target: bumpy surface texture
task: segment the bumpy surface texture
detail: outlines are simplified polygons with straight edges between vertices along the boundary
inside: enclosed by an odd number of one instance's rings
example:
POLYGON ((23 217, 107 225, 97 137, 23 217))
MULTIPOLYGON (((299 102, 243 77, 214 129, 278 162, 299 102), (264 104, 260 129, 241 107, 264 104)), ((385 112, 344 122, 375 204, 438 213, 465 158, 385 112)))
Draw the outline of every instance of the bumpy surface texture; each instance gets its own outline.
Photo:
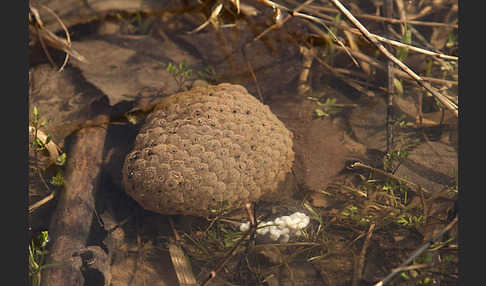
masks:
POLYGON ((294 153, 292 149, 292 134, 270 110, 267 106, 262 104, 239 85, 221 84, 216 86, 200 87, 165 98, 147 118, 136 138, 133 149, 125 159, 123 170, 123 182, 126 192, 146 209, 163 214, 209 215, 211 209, 243 207, 246 202, 256 201, 265 193, 274 191, 290 170, 294 159, 294 153))

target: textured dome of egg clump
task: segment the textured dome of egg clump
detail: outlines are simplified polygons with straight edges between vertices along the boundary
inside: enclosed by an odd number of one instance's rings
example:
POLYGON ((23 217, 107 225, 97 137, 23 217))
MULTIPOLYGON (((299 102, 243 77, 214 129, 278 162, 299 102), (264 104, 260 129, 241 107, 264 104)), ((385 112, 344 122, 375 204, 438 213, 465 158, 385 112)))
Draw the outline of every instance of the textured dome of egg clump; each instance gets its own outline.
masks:
POLYGON ((278 185, 290 170, 294 160, 294 153, 292 149, 292 134, 267 106, 261 103, 242 86, 229 84, 220 84, 216 86, 199 87, 167 97, 149 115, 136 138, 133 150, 126 156, 123 168, 123 184, 126 192, 146 209, 163 214, 178 214, 208 216, 213 209, 242 207, 246 203, 258 200, 263 194, 277 190, 278 185))

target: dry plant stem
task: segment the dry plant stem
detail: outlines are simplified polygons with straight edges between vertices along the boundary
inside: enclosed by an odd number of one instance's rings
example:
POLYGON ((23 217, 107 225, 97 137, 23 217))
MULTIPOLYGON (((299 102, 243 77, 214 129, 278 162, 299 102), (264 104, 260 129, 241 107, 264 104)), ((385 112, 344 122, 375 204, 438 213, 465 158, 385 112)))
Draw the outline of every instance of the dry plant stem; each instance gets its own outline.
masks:
POLYGON ((311 87, 309 83, 309 79, 310 71, 313 61, 315 57, 315 51, 313 47, 311 47, 301 46, 299 50, 302 56, 302 69, 298 77, 298 82, 297 91, 299 95, 302 95, 306 93, 311 90, 311 87))
POLYGON ((40 179, 46 188, 50 193, 49 195, 37 202, 29 206, 29 213, 31 213, 35 211, 36 209, 45 204, 54 198, 55 194, 55 191, 51 191, 51 190, 49 187, 49 186, 45 180, 43 174, 42 176, 42 172, 37 164, 37 160, 36 163, 36 167, 35 167, 38 173, 38 175, 40 179))
POLYGON ((180 235, 178 233, 177 229, 175 227, 174 222, 172 216, 168 216, 169 225, 170 225, 172 232, 173 230, 175 241, 180 241, 180 235))
MULTIPOLYGON (((439 53, 439 51, 434 48, 421 34, 420 32, 415 29, 416 28, 410 25, 411 26, 408 26, 408 29, 412 31, 413 34, 425 47, 434 52, 439 53)), ((446 67, 447 65, 445 61, 443 61, 449 58, 440 57, 438 57, 436 58, 437 62, 441 64, 441 66, 446 67)), ((454 57, 457 58, 453 60, 458 61, 458 57, 454 57)))
POLYGON ((395 64, 408 74, 424 88, 428 91, 442 103, 447 108, 452 110, 457 117, 458 115, 458 108, 456 104, 452 102, 446 97, 441 94, 434 88, 430 84, 426 82, 418 75, 409 68, 403 63, 394 56, 367 30, 338 0, 330 0, 346 17, 350 22, 360 30, 364 37, 370 41, 374 45, 389 59, 395 64))
MULTIPOLYGON (((270 31, 276 28, 279 28, 292 17, 291 16, 290 14, 285 17, 285 18, 269 27, 266 29, 256 37, 255 38, 254 40, 258 40, 270 31)), ((312 3, 315 0, 307 0, 307 1, 303 3, 294 9, 294 12, 297 12, 301 10, 306 6, 312 3)))
MULTIPOLYGON (((416 15, 410 16, 405 19, 397 19, 369 14, 365 14, 361 13, 359 14, 355 14, 355 17, 365 19, 377 21, 381 21, 396 24, 410 24, 419 26, 440 27, 458 28, 458 24, 453 24, 437 22, 430 22, 411 20, 425 16, 431 10, 425 8, 420 12, 416 15)), ((318 5, 311 5, 307 8, 318 11, 335 12, 339 12, 337 9, 333 8, 317 6, 318 5)))
POLYGON ((32 17, 33 23, 30 24, 29 27, 30 32, 34 32, 39 38, 41 42, 41 46, 43 41, 48 45, 56 49, 61 50, 82 62, 87 62, 86 58, 73 49, 72 48, 69 42, 59 37, 55 34, 45 28, 39 16, 38 12, 35 7, 29 6, 32 17))
MULTIPOLYGON (((403 0, 395 0, 394 3, 395 1, 399 14, 400 20, 404 22, 400 24, 401 30, 401 34, 404 35, 405 33, 405 26, 404 23, 406 23, 407 16, 405 10, 403 0)), ((391 18, 394 16, 391 14, 385 16, 391 18)), ((392 9, 391 13, 393 11, 392 9)))
POLYGON ((251 64, 246 55, 245 48, 249 45, 245 45, 241 47, 242 53, 242 54, 244 58, 247 63, 248 69, 252 78, 255 83, 255 84, 260 101, 263 103, 264 101, 263 95, 261 91, 260 86, 258 82, 255 74, 251 64))
POLYGON ((50 201, 55 197, 55 193, 53 190, 51 193, 42 199, 33 204, 29 206, 29 213, 32 213, 38 208, 50 201))
POLYGON ((457 215, 449 224, 436 234, 430 239, 410 255, 401 265, 396 268, 392 270, 392 272, 383 279, 373 286, 382 286, 389 282, 393 277, 404 269, 417 257, 430 247, 430 245, 441 237, 453 227, 458 221, 457 215))
POLYGON ((402 178, 392 174, 376 168, 367 165, 360 162, 355 162, 351 164, 349 168, 353 169, 356 168, 360 168, 378 173, 379 174, 390 178, 404 183, 410 187, 412 191, 417 192, 428 192, 427 190, 414 183, 402 178))
POLYGON ((412 270, 426 268, 431 266, 428 264, 416 264, 414 265, 407 266, 405 267, 396 268, 393 270, 400 272, 412 270))
MULTIPOLYGON (((364 61, 383 71, 386 71, 386 66, 381 63, 380 63, 374 59, 360 52, 356 51, 349 51, 358 59, 364 61)), ((426 81, 439 84, 452 85, 458 85, 458 82, 456 81, 445 80, 436 78, 428 77, 423 76, 422 79, 426 81)), ((393 71, 396 76, 407 79, 408 80, 413 80, 410 75, 397 68, 393 68, 393 71)), ((337 46, 336 48, 338 49, 342 49, 341 47, 337 46)))
POLYGON ((56 66, 47 48, 42 36, 41 37, 40 29, 36 26, 34 26, 35 31, 38 36, 39 41, 43 50, 49 61, 53 68, 54 67, 56 66))
POLYGON ((369 245, 369 243, 375 227, 375 223, 372 223, 369 228, 360 254, 358 263, 357 268, 354 274, 352 284, 353 286, 357 286, 358 285, 358 281, 361 280, 364 267, 366 252, 369 245))
POLYGON ((179 282, 180 286, 194 286, 198 285, 195 277, 191 268, 181 247, 171 240, 169 243, 169 251, 171 260, 179 282))
MULTIPOLYGON (((386 148, 385 153, 390 152, 393 142, 393 126, 392 122, 394 117, 393 110, 393 98, 395 94, 394 76, 393 63, 388 59, 387 66, 387 98, 386 121, 386 148)), ((393 17, 393 0, 385 0, 385 15, 390 18, 393 17)), ((384 170, 388 172, 391 170, 384 170)))
MULTIPOLYGON (((362 93, 370 97, 376 95, 370 90, 368 90, 361 85, 347 78, 338 70, 334 68, 326 63, 319 56, 315 58, 319 64, 320 64, 330 71, 331 73, 332 74, 353 88, 362 93)), ((358 105, 350 105, 352 106, 347 105, 347 107, 355 107, 358 105)), ((335 106, 337 105, 332 105, 335 106)))
POLYGON ((393 63, 388 61, 387 70, 387 76, 388 74, 387 81, 388 85, 387 92, 387 99, 386 122, 386 149, 385 153, 390 152, 393 144, 393 124, 392 122, 394 117, 393 110, 393 98, 395 93, 394 82, 393 63))
MULTIPOLYGON (((338 43, 339 47, 350 57, 356 67, 360 66, 358 62, 353 56, 349 49, 345 46, 343 42, 339 40, 335 34, 323 23, 321 23, 326 29, 333 40, 338 43)), ((320 29, 311 23, 309 21, 308 26, 317 33, 324 39, 328 38, 326 34, 320 29)))
POLYGON ((372 34, 375 38, 382 42, 398 47, 401 47, 406 48, 412 51, 418 52, 423 54, 433 56, 440 59, 445 59, 449 60, 458 61, 458 57, 454 56, 447 55, 432 51, 427 50, 410 45, 406 44, 396 41, 388 39, 378 35, 372 34))
MULTIPOLYGON (((368 33, 380 41, 386 43, 393 46, 399 47, 403 47, 416 52, 436 57, 437 58, 458 61, 458 57, 454 56, 447 55, 437 52, 427 50, 410 45, 402 43, 398 41, 388 39, 384 37, 372 33, 368 33)), ((332 26, 336 27, 340 29, 345 30, 358 35, 362 35, 359 29, 351 28, 341 24, 338 24, 332 21, 325 20, 321 17, 327 16, 314 11, 313 13, 322 18, 318 18, 310 15, 308 15, 303 13, 295 12, 292 13, 293 16, 300 17, 315 22, 332 26)))
POLYGON ((247 213, 250 223, 250 229, 239 239, 235 245, 225 256, 210 273, 206 279, 201 284, 201 286, 204 286, 208 284, 210 280, 212 280, 217 274, 233 254, 234 252, 249 235, 253 234, 256 230, 256 224, 254 214, 252 208, 252 204, 248 203, 246 205, 246 209, 247 213))
MULTIPOLYGON (((71 47, 71 41, 69 32, 67 28, 55 12, 51 9, 46 6, 42 5, 40 5, 40 6, 50 13, 51 13, 59 23, 64 31, 66 35, 67 44, 71 47)), ((64 61, 62 65, 59 69, 58 71, 62 71, 66 65, 69 59, 69 55, 67 52, 64 61)))

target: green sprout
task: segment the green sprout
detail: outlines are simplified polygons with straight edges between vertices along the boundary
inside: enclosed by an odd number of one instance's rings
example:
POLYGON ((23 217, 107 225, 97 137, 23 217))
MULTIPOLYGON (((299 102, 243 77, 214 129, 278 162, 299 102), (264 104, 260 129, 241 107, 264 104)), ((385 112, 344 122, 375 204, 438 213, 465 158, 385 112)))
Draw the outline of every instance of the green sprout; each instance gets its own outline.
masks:
MULTIPOLYGON (((409 45, 411 44, 412 40, 412 31, 405 25, 404 33, 402 37, 402 43, 409 45)), ((409 50, 409 48, 405 47, 398 47, 397 50, 397 58, 401 61, 405 60, 407 58, 409 50)))
POLYGON ((32 121, 32 125, 34 128, 34 138, 32 144, 32 148, 37 151, 41 151, 47 149, 46 145, 51 141, 51 136, 48 135, 44 143, 38 136, 38 134, 39 130, 47 124, 47 120, 40 121, 40 116, 37 107, 34 106, 32 112, 33 116, 32 121))
MULTIPOLYGON (((324 54, 328 60, 329 64, 333 65, 334 59, 337 54, 337 50, 334 41, 331 39, 336 39, 337 37, 338 29, 335 27, 329 27, 328 30, 328 34, 327 32, 329 39, 330 39, 323 52, 323 56, 324 54)), ((333 24, 337 24, 336 25, 340 24, 341 18, 341 13, 337 13, 333 20, 333 24)))
POLYGON ((197 71, 197 75, 200 79, 204 80, 209 83, 216 83, 216 72, 213 66, 208 65, 206 68, 201 71, 197 71))
POLYGON ((167 70, 172 76, 176 82, 179 90, 183 90, 185 85, 187 82, 192 76, 193 71, 190 69, 185 61, 182 61, 177 65, 170 62, 167 67, 167 70))
POLYGON ((61 172, 57 172, 57 174, 56 175, 52 177, 50 182, 52 185, 60 187, 64 185, 64 180, 63 176, 61 172))
POLYGON ((337 107, 336 100, 335 98, 327 98, 325 102, 323 103, 317 100, 312 99, 310 99, 315 101, 317 105, 321 107, 322 108, 316 108, 314 111, 316 116, 320 118, 321 117, 328 117, 335 114, 339 113, 343 109, 339 107, 337 107))
POLYGON ((354 206, 349 206, 341 212, 341 214, 362 226, 366 226, 370 224, 371 220, 371 216, 367 216, 362 214, 358 207, 354 206))
POLYGON ((41 279, 41 270, 45 267, 44 263, 47 252, 45 249, 45 247, 48 241, 48 231, 42 231, 40 235, 35 239, 33 239, 28 247, 29 259, 29 269, 30 285, 35 286, 40 285, 41 279))
POLYGON ((423 215, 419 215, 417 216, 408 214, 404 214, 404 215, 399 216, 397 220, 397 223, 405 227, 415 227, 423 224, 425 220, 425 218, 423 215))

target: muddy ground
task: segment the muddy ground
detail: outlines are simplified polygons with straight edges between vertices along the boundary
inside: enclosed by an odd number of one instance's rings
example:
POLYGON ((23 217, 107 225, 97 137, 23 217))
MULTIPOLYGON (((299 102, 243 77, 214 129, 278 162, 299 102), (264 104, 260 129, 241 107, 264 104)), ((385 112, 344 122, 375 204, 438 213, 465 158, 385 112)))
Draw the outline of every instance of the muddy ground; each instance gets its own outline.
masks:
MULTIPOLYGON (((457 196, 457 119, 451 111, 442 108, 416 84, 402 79, 403 93, 395 96, 392 108, 394 121, 387 121, 386 73, 363 62, 362 70, 353 66, 348 55, 342 49, 327 57, 320 55, 312 59, 308 77, 303 76, 308 58, 303 53, 302 45, 322 52, 328 45, 319 42, 316 35, 302 19, 292 18, 282 26, 256 41, 255 37, 272 23, 273 9, 259 3, 250 3, 260 12, 257 16, 231 17, 231 13, 224 14, 224 23, 236 23, 235 27, 216 29, 210 25, 198 33, 188 34, 205 20, 204 15, 195 3, 185 6, 177 1, 143 6, 143 13, 136 12, 141 6, 139 2, 92 1, 91 7, 74 9, 56 1, 33 1, 33 6, 43 4, 54 10, 69 27, 73 48, 87 59, 85 63, 72 57, 62 72, 50 64, 39 41, 31 47, 29 111, 35 106, 46 125, 42 128, 66 153, 69 161, 73 134, 81 129, 98 124, 106 127, 106 136, 98 147, 103 153, 99 176, 99 187, 93 200, 93 214, 86 246, 98 246, 106 260, 90 267, 83 263, 83 285, 180 285, 168 250, 174 235, 167 216, 146 211, 124 193, 121 183, 121 165, 147 113, 157 100, 191 86, 201 80, 211 83, 229 82, 245 86, 249 92, 266 103, 294 135, 295 164, 278 196, 268 197, 257 203, 258 214, 275 217, 297 211, 305 212, 313 218, 308 234, 317 234, 288 245, 257 243, 238 248, 210 285, 372 285, 387 275, 414 251, 451 221, 457 196), (353 71, 362 89, 352 87, 318 61, 317 57, 333 66, 353 71), (181 85, 167 70, 167 64, 185 62, 194 73, 181 85), (100 105, 109 109, 109 122, 98 122, 100 105), (423 122, 418 124, 418 95, 423 95, 423 122), (400 183, 371 169, 385 171, 412 184, 400 183), (360 162, 369 168, 350 168, 354 162, 360 162), (300 93, 303 85, 309 90, 300 93), (372 236, 365 238, 371 228, 372 236)), ((174 216, 175 228, 183 238, 179 244, 189 259, 196 279, 200 282, 221 261, 233 244, 218 244, 214 239, 224 237, 221 231, 238 232, 237 226, 222 220, 245 221, 244 211, 213 221, 200 218, 174 216), (205 244, 211 255, 204 255, 193 241, 205 244)), ((393 280, 394 285, 457 285, 457 233, 455 229, 434 244, 434 248, 413 261, 418 267, 393 280)), ((58 196, 29 215, 29 226, 34 238, 41 230, 49 230, 60 202, 58 196)), ((38 177, 31 149, 29 204, 33 204, 50 193, 38 177)), ((447 74, 435 63, 426 75, 451 81, 457 80, 457 69, 447 74)), ((440 11, 425 19, 429 21, 447 21, 443 15, 458 1, 444 1, 443 6, 429 6, 440 11)), ((422 54, 412 54, 404 60, 420 73, 429 57, 422 54)), ((62 37, 63 33, 48 12, 42 11, 47 27, 62 37)), ((441 29, 430 29, 427 34, 444 51, 455 52, 439 42, 441 29)), ((453 97, 457 97, 457 85, 434 84, 453 97)), ((55 63, 61 65, 66 54, 51 48, 49 52, 55 63)), ((64 168, 52 166, 41 172, 48 179, 64 168)), ((383 30, 383 23, 370 21, 366 26, 378 33, 383 30)), ((375 6, 369 3, 360 5, 362 13, 375 13, 375 6)), ((361 50, 373 54, 373 49, 368 46, 361 50)))

